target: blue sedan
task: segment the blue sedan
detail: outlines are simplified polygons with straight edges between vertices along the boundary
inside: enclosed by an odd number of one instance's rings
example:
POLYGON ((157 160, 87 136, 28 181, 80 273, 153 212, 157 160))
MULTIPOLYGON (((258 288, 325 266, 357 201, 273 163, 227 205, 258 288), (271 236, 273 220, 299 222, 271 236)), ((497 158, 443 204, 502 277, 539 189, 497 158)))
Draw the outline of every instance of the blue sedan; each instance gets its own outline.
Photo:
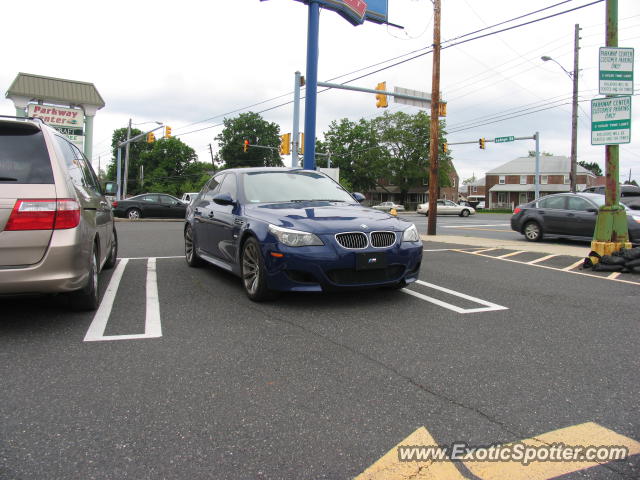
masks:
POLYGON ((365 198, 357 193, 351 195, 332 179, 320 172, 299 169, 277 168, 248 168, 221 171, 211 178, 188 208, 184 232, 186 262, 194 268, 208 263, 229 271, 240 277, 250 300, 260 301, 272 298, 279 291, 318 291, 383 287, 400 288, 418 278, 422 257, 423 246, 415 225, 384 212, 364 207, 358 203, 365 198))

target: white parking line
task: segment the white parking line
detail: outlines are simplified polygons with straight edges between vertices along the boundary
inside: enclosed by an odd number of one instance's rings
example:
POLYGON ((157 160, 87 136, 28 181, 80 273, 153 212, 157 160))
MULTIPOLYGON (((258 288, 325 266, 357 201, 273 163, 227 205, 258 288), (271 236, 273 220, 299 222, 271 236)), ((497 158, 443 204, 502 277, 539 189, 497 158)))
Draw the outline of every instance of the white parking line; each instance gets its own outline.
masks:
POLYGON ((510 253, 509 253, 496 257, 496 258, 500 259, 507 258, 513 256, 518 255, 522 253, 525 253, 525 251, 515 251, 510 253))
POLYGON ((156 257, 149 257, 147 263, 146 292, 146 307, 145 330, 145 334, 113 335, 104 335, 106 328, 113 306, 114 300, 122 278, 124 271, 129 260, 128 258, 120 259, 103 297, 102 301, 86 334, 84 340, 85 342, 96 341, 126 340, 133 339, 156 338, 163 336, 162 335, 157 283, 156 264, 156 257))
POLYGON ((530 265, 534 265, 538 263, 542 262, 554 257, 559 256, 555 254, 551 254, 551 255, 544 256, 526 263, 530 265))
POLYGON ((433 284, 419 280, 418 279, 415 283, 459 297, 485 306, 486 307, 474 308, 463 308, 443 301, 417 292, 406 288, 400 290, 403 292, 426 301, 461 314, 476 313, 503 310, 508 310, 508 307, 503 306, 452 290, 433 284))

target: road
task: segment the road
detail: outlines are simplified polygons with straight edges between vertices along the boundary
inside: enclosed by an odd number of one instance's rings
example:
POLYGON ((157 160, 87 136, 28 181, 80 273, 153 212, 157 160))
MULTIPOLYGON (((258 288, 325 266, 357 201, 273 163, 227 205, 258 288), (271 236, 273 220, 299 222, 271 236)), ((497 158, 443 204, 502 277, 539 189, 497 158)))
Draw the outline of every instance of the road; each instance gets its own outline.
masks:
MULTIPOLYGON (((345 479, 357 476, 422 426, 440 446, 460 441, 476 446, 517 441, 560 430, 581 445, 593 440, 586 431, 606 429, 632 442, 640 439, 640 370, 637 277, 587 276, 575 266, 578 257, 492 249, 427 241, 420 283, 400 291, 285 295, 271 303, 253 304, 243 294, 239 280, 215 268, 191 269, 184 263, 180 222, 119 222, 120 258, 117 269, 101 274, 103 300, 113 294, 113 303, 103 330, 95 329, 97 315, 68 312, 61 298, 3 298, 0 325, 0 479, 158 479, 345 479), (121 275, 119 283, 107 291, 109 282, 121 275)), ((562 479, 639 479, 640 454, 584 470, 581 466, 542 464, 547 468, 564 468, 562 479)), ((435 478, 493 478, 471 463, 457 462, 452 475, 435 478)), ((484 464, 494 474, 502 465, 495 462, 484 464)))

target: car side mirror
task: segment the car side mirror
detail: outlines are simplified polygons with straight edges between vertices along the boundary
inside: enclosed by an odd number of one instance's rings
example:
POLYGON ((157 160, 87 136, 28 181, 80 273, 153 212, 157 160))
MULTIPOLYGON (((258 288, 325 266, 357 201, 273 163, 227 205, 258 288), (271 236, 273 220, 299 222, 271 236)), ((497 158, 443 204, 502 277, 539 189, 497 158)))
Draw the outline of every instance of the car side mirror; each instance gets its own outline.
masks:
POLYGON ((359 203, 360 203, 366 199, 366 198, 362 193, 358 192, 353 192, 355 193, 352 193, 353 198, 359 203))
POLYGON ((116 194, 117 190, 117 183, 115 182, 106 182, 105 184, 104 193, 108 195, 112 195, 116 194))
POLYGON ((217 204, 222 205, 233 205, 236 203, 228 193, 219 193, 213 197, 213 201, 217 204))

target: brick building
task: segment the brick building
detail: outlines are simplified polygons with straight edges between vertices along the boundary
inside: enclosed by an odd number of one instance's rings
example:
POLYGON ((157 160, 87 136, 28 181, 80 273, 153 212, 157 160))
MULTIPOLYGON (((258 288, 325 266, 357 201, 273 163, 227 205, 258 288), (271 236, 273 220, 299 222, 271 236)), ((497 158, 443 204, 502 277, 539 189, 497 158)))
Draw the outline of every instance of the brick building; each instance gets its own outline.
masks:
MULTIPOLYGON (((486 202, 487 208, 507 208, 512 209, 517 205, 534 200, 535 194, 535 157, 520 157, 504 164, 487 172, 485 178, 485 187, 488 192, 486 202)), ((570 159, 563 156, 541 156, 539 170, 540 174, 539 187, 541 196, 550 194, 570 191, 570 159)), ((577 164, 577 192, 596 184, 596 177, 593 173, 577 164)))

